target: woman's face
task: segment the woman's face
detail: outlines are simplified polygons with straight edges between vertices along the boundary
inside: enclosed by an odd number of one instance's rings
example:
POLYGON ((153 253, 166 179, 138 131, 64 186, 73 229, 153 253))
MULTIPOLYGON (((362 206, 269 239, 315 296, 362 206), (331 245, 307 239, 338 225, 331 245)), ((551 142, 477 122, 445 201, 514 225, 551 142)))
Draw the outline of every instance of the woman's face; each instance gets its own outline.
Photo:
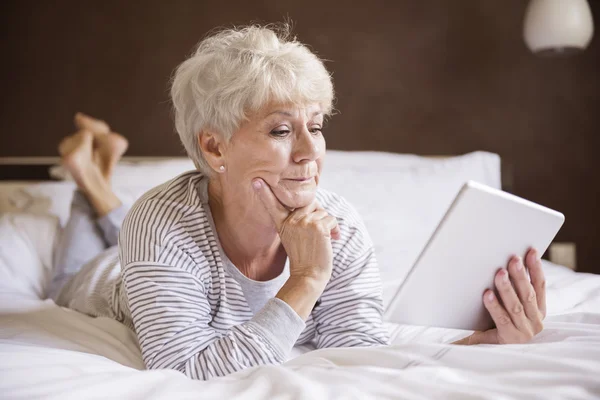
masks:
POLYGON ((262 178, 270 187, 281 203, 289 208, 298 208, 310 204, 314 199, 325 153, 325 140, 322 133, 323 123, 323 115, 319 106, 315 104, 304 107, 277 104, 266 107, 244 123, 225 146, 224 158, 226 171, 222 174, 221 183, 227 191, 246 196, 252 192, 252 179, 262 178))

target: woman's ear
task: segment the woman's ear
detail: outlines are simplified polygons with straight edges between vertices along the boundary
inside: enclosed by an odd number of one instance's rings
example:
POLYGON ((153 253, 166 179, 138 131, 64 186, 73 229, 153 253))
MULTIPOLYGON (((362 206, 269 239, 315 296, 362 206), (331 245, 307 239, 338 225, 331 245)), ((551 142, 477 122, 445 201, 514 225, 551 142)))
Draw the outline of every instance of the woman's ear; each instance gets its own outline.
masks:
POLYGON ((224 158, 225 143, 221 136, 211 131, 201 131, 198 135, 198 144, 206 161, 215 172, 219 172, 221 166, 225 165, 224 158))

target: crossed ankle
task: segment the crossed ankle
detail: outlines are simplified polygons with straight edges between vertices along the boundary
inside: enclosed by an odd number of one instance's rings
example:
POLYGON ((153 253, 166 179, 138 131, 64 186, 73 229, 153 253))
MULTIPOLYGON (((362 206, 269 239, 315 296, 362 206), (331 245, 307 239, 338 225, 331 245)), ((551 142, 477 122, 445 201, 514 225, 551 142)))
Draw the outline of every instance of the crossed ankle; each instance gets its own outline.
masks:
POLYGON ((112 189, 109 183, 102 179, 84 188, 80 188, 87 198, 89 203, 94 209, 98 217, 102 217, 120 206, 121 202, 112 189))

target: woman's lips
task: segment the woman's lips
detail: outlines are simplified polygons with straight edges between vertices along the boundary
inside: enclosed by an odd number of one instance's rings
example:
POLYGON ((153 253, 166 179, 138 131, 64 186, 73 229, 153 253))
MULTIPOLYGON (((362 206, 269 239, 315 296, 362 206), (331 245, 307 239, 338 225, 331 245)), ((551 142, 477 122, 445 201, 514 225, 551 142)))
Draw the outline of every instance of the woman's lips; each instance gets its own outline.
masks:
POLYGON ((305 177, 303 178, 292 178, 289 180, 298 181, 306 181, 312 179, 312 177, 305 177))
POLYGON ((310 181, 314 178, 312 176, 310 177, 292 178, 290 178, 284 179, 289 181, 301 183, 310 181))

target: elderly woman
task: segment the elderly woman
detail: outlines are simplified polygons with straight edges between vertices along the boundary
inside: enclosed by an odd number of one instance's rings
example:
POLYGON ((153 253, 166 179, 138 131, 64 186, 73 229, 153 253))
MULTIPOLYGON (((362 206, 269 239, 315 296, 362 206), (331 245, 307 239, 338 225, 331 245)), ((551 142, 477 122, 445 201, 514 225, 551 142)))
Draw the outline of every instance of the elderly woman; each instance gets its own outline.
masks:
MULTIPOLYGON (((323 124, 332 109, 333 91, 331 79, 322 62, 302 44, 286 35, 265 27, 254 26, 223 31, 203 40, 193 55, 177 68, 171 90, 177 131, 197 170, 182 174, 143 195, 128 211, 110 188, 110 172, 128 144, 101 121, 78 114, 75 120, 79 132, 63 141, 58 151, 79 186, 57 255, 56 270, 50 293, 57 303, 93 315, 115 318, 135 330, 146 367, 176 369, 197 380, 221 376, 254 366, 284 362, 294 345, 313 341, 317 348, 388 345, 388 335, 383 325, 380 281, 372 243, 358 213, 341 197, 317 188, 325 154, 323 124)), ((516 292, 503 269, 496 280, 504 303, 515 307, 507 310, 489 291, 483 300, 498 324, 498 329, 476 333, 460 343, 502 343, 528 340, 542 328, 543 288, 538 293, 539 309, 520 258, 508 266, 516 292)), ((533 277, 543 277, 534 251, 527 261, 533 277)))

